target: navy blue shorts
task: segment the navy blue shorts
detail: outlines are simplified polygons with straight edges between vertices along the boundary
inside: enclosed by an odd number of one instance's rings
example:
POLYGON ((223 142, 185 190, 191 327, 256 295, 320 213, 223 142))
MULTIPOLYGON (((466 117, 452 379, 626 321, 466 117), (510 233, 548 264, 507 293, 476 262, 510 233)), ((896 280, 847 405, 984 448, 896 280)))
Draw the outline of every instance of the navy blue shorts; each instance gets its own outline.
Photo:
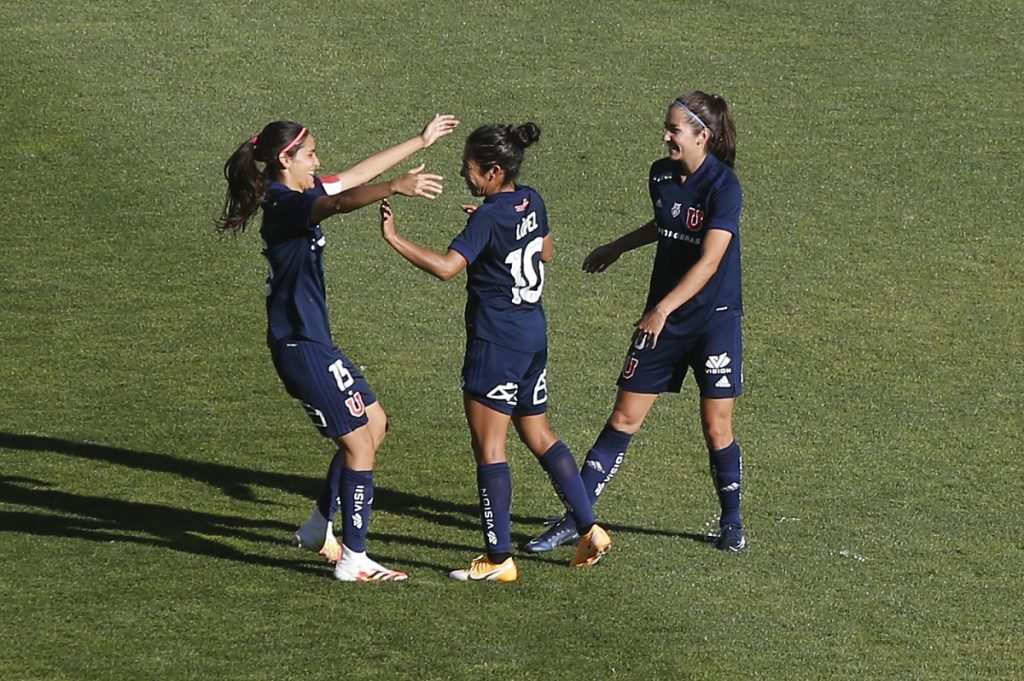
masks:
POLYGON ((656 347, 638 342, 636 338, 631 343, 617 385, 624 390, 637 393, 655 394, 665 392, 679 392, 688 368, 692 368, 702 398, 733 398, 742 394, 742 343, 741 316, 731 316, 724 318, 703 334, 687 337, 659 336, 656 347))
POLYGON ((281 342, 271 349, 274 366, 288 393, 302 404, 313 423, 324 437, 333 439, 351 432, 368 423, 365 407, 377 401, 376 396, 357 367, 337 348, 313 342, 296 340, 281 342))
POLYGON ((545 413, 547 409, 546 371, 547 349, 536 352, 520 352, 481 339, 468 339, 462 372, 462 387, 464 392, 483 404, 505 414, 523 416, 545 413))

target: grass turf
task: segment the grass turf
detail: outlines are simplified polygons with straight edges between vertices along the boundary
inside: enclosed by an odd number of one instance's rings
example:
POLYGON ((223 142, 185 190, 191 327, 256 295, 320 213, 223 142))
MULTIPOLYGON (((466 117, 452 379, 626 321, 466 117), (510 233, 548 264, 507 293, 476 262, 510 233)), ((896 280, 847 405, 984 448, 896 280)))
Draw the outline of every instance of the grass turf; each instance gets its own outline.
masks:
MULTIPOLYGON (((4 393, 0 397, 0 677, 7 679, 235 678, 244 679, 386 678, 1014 678, 1024 674, 1019 642, 1022 543, 1015 518, 1022 491, 1018 451, 1024 378, 1020 276, 1021 26, 1014 3, 872 2, 825 7, 808 2, 580 3, 342 3, 313 12, 307 4, 112 2, 10 2, 0 8, 8 39, 0 47, 6 161, 0 171, 4 275, 0 290, 4 393), (746 514, 753 549, 744 556, 721 556, 700 540, 716 518, 691 386, 660 400, 597 512, 614 534, 617 549, 595 570, 569 571, 569 552, 521 560, 522 581, 507 587, 451 584, 444 573, 478 552, 472 467, 457 380, 462 348, 462 285, 437 283, 403 263, 378 237, 372 209, 327 222, 329 295, 337 341, 364 369, 394 421, 379 463, 371 552, 414 575, 401 585, 337 585, 323 566, 285 544, 305 516, 330 452, 280 387, 263 348, 262 269, 255 234, 221 242, 211 231, 223 194, 220 165, 236 144, 272 118, 293 118, 315 129, 328 171, 410 136, 437 110, 459 114, 464 128, 419 157, 448 177, 447 192, 434 203, 397 200, 399 222, 412 237, 442 249, 462 223, 456 206, 467 198, 457 175, 462 135, 481 123, 537 121, 545 136, 530 152, 523 178, 547 197, 557 246, 544 298, 550 319, 552 422, 581 457, 608 414, 623 345, 642 305, 651 253, 630 253, 603 276, 585 276, 577 266, 589 249, 647 220, 644 174, 659 154, 663 109, 678 92, 695 87, 720 92, 733 104, 740 135, 738 169, 745 189, 746 395, 739 403, 736 427, 746 455, 746 514)), ((555 507, 550 487, 523 447, 512 444, 515 538, 524 541, 555 507)))

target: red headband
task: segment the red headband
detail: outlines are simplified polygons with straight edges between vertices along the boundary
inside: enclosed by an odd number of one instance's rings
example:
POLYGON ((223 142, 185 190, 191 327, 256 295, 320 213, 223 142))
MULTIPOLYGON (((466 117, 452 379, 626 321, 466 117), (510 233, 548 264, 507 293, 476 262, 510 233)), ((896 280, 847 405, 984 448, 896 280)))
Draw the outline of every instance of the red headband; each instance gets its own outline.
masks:
POLYGON ((308 128, 304 127, 303 126, 294 139, 290 142, 283 148, 279 154, 285 154, 295 147, 299 145, 304 138, 308 132, 308 128))

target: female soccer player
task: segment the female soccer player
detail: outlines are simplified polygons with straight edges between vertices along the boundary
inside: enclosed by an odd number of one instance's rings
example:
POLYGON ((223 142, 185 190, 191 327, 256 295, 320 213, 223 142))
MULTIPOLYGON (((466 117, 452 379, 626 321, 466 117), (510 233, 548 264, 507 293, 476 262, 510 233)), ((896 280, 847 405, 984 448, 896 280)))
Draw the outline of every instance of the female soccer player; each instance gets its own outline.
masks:
POLYGON ((544 281, 544 263, 552 259, 553 247, 544 201, 531 187, 515 184, 527 148, 539 139, 540 129, 532 122, 520 126, 486 125, 475 130, 466 141, 461 174, 473 196, 485 198, 481 206, 463 206, 470 219, 443 255, 417 245, 398 234, 392 209, 386 200, 381 204, 381 230, 388 243, 410 263, 444 281, 468 269, 466 311, 467 345, 462 373, 465 410, 475 457, 485 553, 472 560, 470 567, 449 573, 454 580, 511 582, 519 577, 512 553, 510 533, 511 482, 505 445, 510 421, 547 473, 582 536, 572 566, 594 565, 611 547, 610 537, 595 521, 571 450, 551 431, 546 414, 546 321, 540 300, 544 281))
POLYGON ((320 223, 333 215, 350 212, 395 194, 433 199, 442 191, 441 176, 423 173, 423 164, 393 180, 372 184, 365 183, 454 130, 459 122, 451 115, 436 115, 416 137, 367 158, 341 173, 320 178, 316 173, 320 165, 315 138, 306 127, 287 121, 274 121, 239 146, 224 165, 228 188, 219 230, 223 233, 240 233, 260 209, 264 212, 260 232, 269 268, 265 289, 268 323, 267 339, 274 365, 288 393, 301 402, 317 429, 338 446, 312 516, 295 533, 296 544, 318 552, 335 564, 334 577, 342 581, 395 581, 407 579, 407 574, 384 567, 366 556, 365 546, 373 497, 373 472, 377 452, 387 429, 387 416, 359 369, 333 343, 327 311, 323 265, 325 238, 320 223), (340 505, 343 543, 339 545, 333 531, 333 518, 340 505))
MULTIPOLYGON (((618 382, 618 393, 610 418, 586 457, 581 473, 592 503, 620 468, 632 436, 638 431, 660 392, 679 392, 688 367, 693 369, 700 393, 700 417, 709 454, 711 474, 721 506, 720 534, 714 545, 720 550, 737 552, 747 548, 740 512, 741 452, 733 434, 733 407, 742 390, 741 287, 739 222, 742 198, 739 182, 733 170, 736 150, 735 126, 728 105, 722 97, 694 90, 677 98, 667 110, 663 139, 669 155, 651 165, 649 187, 655 217, 641 227, 592 251, 583 262, 585 272, 603 272, 624 253, 657 241, 646 306, 635 330, 618 382)), ((569 513, 524 548, 532 552, 545 552, 576 537, 573 516, 569 513)))

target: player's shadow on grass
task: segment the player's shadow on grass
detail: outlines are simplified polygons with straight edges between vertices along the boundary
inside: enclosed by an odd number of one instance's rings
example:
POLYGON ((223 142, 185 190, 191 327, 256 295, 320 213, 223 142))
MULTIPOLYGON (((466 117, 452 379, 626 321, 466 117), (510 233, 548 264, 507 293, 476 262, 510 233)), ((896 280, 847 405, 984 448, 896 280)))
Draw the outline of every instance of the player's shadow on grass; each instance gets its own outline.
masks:
POLYGON ((56 490, 48 483, 31 478, 0 476, 0 502, 28 510, 0 511, 0 526, 5 530, 39 536, 72 537, 95 541, 145 544, 187 553, 314 573, 313 567, 300 561, 274 558, 246 552, 211 538, 238 542, 267 543, 266 530, 281 534, 292 529, 290 525, 267 520, 261 520, 175 508, 170 506, 83 495, 56 490))
MULTIPOLYGON (((37 534, 147 543, 189 552, 279 567, 313 570, 312 566, 293 559, 276 559, 247 553, 206 537, 284 544, 296 525, 200 512, 155 504, 85 496, 51 489, 46 482, 6 477, 0 479, 0 502, 43 509, 49 513, 2 512, 3 528, 37 534)), ((179 477, 215 487, 230 498, 256 504, 273 504, 257 495, 258 488, 271 488, 311 500, 318 494, 322 479, 312 477, 187 459, 159 453, 70 441, 61 438, 0 432, 0 448, 53 453, 179 477)), ((419 519, 430 523, 468 530, 474 538, 479 529, 478 507, 474 504, 458 503, 377 486, 373 509, 419 519)), ((439 542, 423 536, 375 534, 375 541, 463 552, 476 551, 479 547, 439 542)), ((513 545, 522 545, 531 535, 522 531, 531 527, 542 531, 544 518, 513 514, 513 545)), ((687 538, 696 541, 709 541, 705 536, 613 524, 610 531, 687 538)), ((444 569, 440 566, 416 565, 422 567, 444 569)))
MULTIPOLYGON (((52 488, 47 482, 21 478, 0 478, 0 502, 44 510, 44 513, 5 512, 0 515, 3 529, 35 534, 145 543, 195 553, 283 567, 302 565, 294 559, 272 559, 246 553, 207 537, 267 543, 285 544, 319 492, 322 479, 312 477, 187 459, 165 454, 71 441, 61 438, 0 432, 0 448, 57 454, 184 478, 214 487, 232 499, 263 505, 276 503, 258 497, 259 488, 274 489, 308 499, 307 504, 297 506, 295 523, 258 521, 242 517, 205 513, 158 504, 79 495, 52 488)), ((378 487, 374 496, 374 510, 417 518, 433 524, 461 528, 476 534, 479 530, 477 505, 459 503, 378 487)), ((435 541, 427 537, 375 534, 375 540, 395 544, 411 544, 463 553, 474 551, 476 547, 435 541)), ((535 518, 518 517, 519 522, 541 522, 535 518)), ((408 564, 444 570, 444 566, 427 566, 403 561, 408 564)))
MULTIPOLYGON (((0 448, 56 453, 64 455, 181 477, 217 488, 233 499, 259 504, 274 503, 258 497, 257 488, 271 488, 308 499, 311 503, 319 494, 322 478, 288 473, 274 472, 176 457, 166 454, 77 442, 51 437, 0 432, 0 448)), ((438 524, 473 529, 478 528, 477 505, 455 503, 434 497, 427 497, 378 486, 375 490, 374 509, 397 514, 412 516, 438 524)), ((519 522, 541 522, 540 518, 518 517, 519 522)), ((328 466, 329 458, 323 457, 323 470, 328 466)), ((303 507, 301 516, 308 511, 303 507)))

